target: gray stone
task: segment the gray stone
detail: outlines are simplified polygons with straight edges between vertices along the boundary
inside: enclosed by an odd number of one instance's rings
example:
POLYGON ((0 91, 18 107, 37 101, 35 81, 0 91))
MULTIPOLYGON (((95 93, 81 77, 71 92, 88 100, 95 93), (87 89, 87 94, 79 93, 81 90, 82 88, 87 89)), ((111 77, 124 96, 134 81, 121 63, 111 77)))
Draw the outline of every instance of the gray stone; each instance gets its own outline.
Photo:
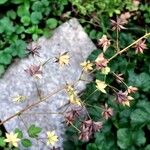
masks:
MULTIPOLYGON (((92 42, 88 37, 79 23, 76 19, 72 19, 67 22, 63 24, 55 30, 54 34, 49 40, 43 37, 38 40, 36 44, 40 45, 41 47, 39 50, 40 58, 30 56, 15 63, 11 65, 3 77, 0 81, 0 120, 4 120, 14 114, 21 110, 27 106, 38 101, 39 99, 38 91, 40 91, 43 96, 49 95, 65 85, 67 81, 67 83, 71 84, 76 81, 79 77, 82 69, 80 63, 84 61, 91 52, 92 50, 96 48, 92 42), (42 79, 36 81, 25 72, 24 69, 33 64, 38 64, 45 61, 50 58, 53 58, 43 67, 43 75, 42 79), (67 51, 70 56, 70 64, 60 68, 59 64, 54 62, 56 56, 67 51), (28 98, 21 103, 13 103, 13 97, 18 94, 24 95, 28 98)), ((62 147, 63 137, 65 129, 64 120, 64 116, 56 114, 51 114, 48 112, 59 112, 68 101, 68 97, 65 91, 63 90, 50 97, 45 101, 36 106, 31 108, 23 113, 19 116, 15 117, 4 124, 8 132, 12 131, 16 128, 19 128, 25 132, 28 126, 32 124, 36 124, 42 128, 42 132, 39 137, 46 138, 46 132, 49 131, 55 130, 57 135, 59 136, 59 142, 57 142, 56 147, 58 146, 62 147)), ((39 140, 37 141, 35 140, 31 149, 36 150, 40 149, 43 150, 47 150, 51 148, 39 140)), ((81 81, 76 84, 75 88, 79 92, 85 88, 85 82, 81 81)))

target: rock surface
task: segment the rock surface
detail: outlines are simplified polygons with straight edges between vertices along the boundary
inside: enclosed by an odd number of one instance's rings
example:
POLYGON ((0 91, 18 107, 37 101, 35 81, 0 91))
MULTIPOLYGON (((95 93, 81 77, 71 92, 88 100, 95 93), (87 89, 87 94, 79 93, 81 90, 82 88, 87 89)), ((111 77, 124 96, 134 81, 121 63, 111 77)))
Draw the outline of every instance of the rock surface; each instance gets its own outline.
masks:
MULTIPOLYGON (((40 58, 30 56, 17 62, 10 66, 10 67, 0 81, 0 120, 4 120, 29 105, 39 100, 39 90, 42 94, 42 96, 46 96, 54 92, 67 83, 71 84, 79 78, 82 69, 80 63, 84 61, 91 52, 92 50, 97 49, 92 42, 88 37, 79 23, 76 19, 72 19, 67 22, 63 24, 55 30, 54 34, 49 40, 43 37, 38 40, 36 44, 37 44, 41 47, 39 50, 40 58), (33 64, 38 64, 45 61, 50 58, 51 58, 49 62, 44 66, 43 71, 43 78, 37 81, 28 75, 24 70, 29 66, 33 64), (64 52, 68 52, 70 56, 70 64, 63 67, 59 67, 58 63, 55 63, 55 58, 64 52), (17 103, 13 102, 13 97, 19 94, 27 97, 27 99, 21 103, 17 103)), ((46 132, 49 131, 55 130, 59 138, 59 142, 57 142, 56 147, 58 146, 62 147, 63 137, 65 126, 63 123, 64 119, 63 116, 56 114, 50 114, 50 112, 59 112, 64 105, 68 102, 68 97, 65 91, 63 90, 50 97, 45 101, 36 106, 31 108, 23 113, 18 117, 13 118, 4 124, 6 129, 8 132, 12 131, 17 127, 21 129, 25 132, 28 126, 32 124, 36 124, 42 128, 42 132, 39 137, 46 138, 46 132)), ((51 148, 39 140, 37 141, 35 140, 31 149, 36 150, 47 150, 51 148)), ((80 81, 75 88, 79 91, 84 89, 86 84, 80 81)))

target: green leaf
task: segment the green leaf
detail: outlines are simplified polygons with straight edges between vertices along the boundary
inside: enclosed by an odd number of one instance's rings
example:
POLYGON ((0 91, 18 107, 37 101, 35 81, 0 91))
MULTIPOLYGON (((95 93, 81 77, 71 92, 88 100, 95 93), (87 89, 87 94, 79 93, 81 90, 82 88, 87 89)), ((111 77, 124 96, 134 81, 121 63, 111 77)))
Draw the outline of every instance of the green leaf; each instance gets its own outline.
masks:
POLYGON ((42 129, 41 128, 36 126, 34 124, 30 126, 28 130, 28 133, 31 138, 35 138, 38 137, 39 132, 40 133, 42 129))
POLYGON ((4 65, 0 65, 0 77, 5 71, 4 65))
POLYGON ((122 149, 128 149, 128 147, 130 147, 132 145, 131 140, 131 133, 129 129, 127 128, 121 128, 123 129, 119 129, 117 132, 117 145, 122 149))
POLYGON ((4 137, 0 137, 0 147, 5 147, 6 144, 4 140, 5 138, 4 137))
POLYGON ((148 74, 144 72, 140 74, 137 74, 132 71, 129 71, 129 75, 128 82, 130 85, 133 85, 146 92, 148 92, 150 89, 150 85, 149 87, 150 83, 150 78, 149 74, 148 74))
POLYGON ((25 41, 21 40, 17 40, 16 42, 12 44, 11 49, 12 47, 13 51, 12 55, 15 56, 19 56, 21 58, 25 57, 26 53, 25 53, 27 45, 27 43, 25 41))
POLYGON ((10 10, 8 11, 7 12, 7 16, 12 19, 16 19, 16 12, 14 10, 10 10))
POLYGON ((97 146, 96 145, 96 144, 91 143, 87 145, 86 150, 98 150, 97 146))
POLYGON ((147 125, 147 123, 150 119, 149 118, 149 114, 146 112, 140 109, 138 109, 134 110, 131 114, 131 118, 130 116, 131 120, 131 124, 133 127, 141 125, 140 126, 142 125, 143 127, 146 123, 147 125))
POLYGON ((23 133, 20 129, 16 128, 15 131, 15 133, 18 133, 18 136, 17 137, 21 139, 22 137, 23 139, 23 133))
POLYGON ((38 24, 42 18, 42 13, 40 12, 32 12, 31 15, 31 22, 34 24, 38 24))
POLYGON ((0 0, 0 5, 5 3, 9 0, 0 0))
POLYGON ((91 30, 89 34, 90 38, 93 39, 97 39, 97 34, 96 36, 97 32, 96 30, 91 30))
POLYGON ((143 149, 146 150, 150 150, 150 144, 149 144, 143 149))
POLYGON ((22 145, 27 148, 32 146, 32 142, 28 139, 22 139, 21 142, 22 145))
POLYGON ((51 29, 53 29, 57 27, 58 22, 55 18, 51 18, 47 20, 46 23, 47 27, 51 29))
POLYGON ((21 22, 25 25, 23 26, 28 26, 30 23, 30 17, 28 16, 24 16, 21 18, 21 22))
POLYGON ((144 145, 146 141, 145 135, 144 131, 140 130, 136 130, 138 131, 132 132, 132 136, 135 144, 138 146, 144 145))
POLYGON ((18 4, 20 4, 24 2, 24 0, 11 0, 11 3, 18 4))
POLYGON ((27 0, 23 2, 25 3, 24 4, 19 6, 17 10, 17 14, 19 17, 28 16, 30 15, 29 8, 30 8, 30 4, 28 0, 27 0))
POLYGON ((0 63, 3 64, 7 65, 11 63, 12 59, 12 56, 9 54, 5 52, 1 52, 0 55, 0 63))

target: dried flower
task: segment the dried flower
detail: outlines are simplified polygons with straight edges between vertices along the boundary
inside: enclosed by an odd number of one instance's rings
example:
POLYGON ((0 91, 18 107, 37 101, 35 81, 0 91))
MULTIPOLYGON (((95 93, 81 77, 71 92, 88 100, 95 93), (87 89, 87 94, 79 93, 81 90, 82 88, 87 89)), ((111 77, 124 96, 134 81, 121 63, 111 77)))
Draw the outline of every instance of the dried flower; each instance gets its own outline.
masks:
POLYGON ((6 133, 6 139, 4 141, 9 143, 15 147, 18 147, 18 142, 21 140, 17 137, 18 135, 18 133, 15 133, 12 132, 8 133, 10 134, 6 133))
POLYGON ((107 120, 111 117, 113 116, 113 109, 109 107, 108 106, 106 103, 103 109, 102 116, 107 120))
POLYGON ((48 131, 47 134, 48 142, 47 140, 47 145, 51 144, 52 145, 56 145, 54 144, 58 141, 58 137, 59 136, 55 135, 55 131, 50 131, 52 132, 48 131))
POLYGON ((138 90, 138 88, 131 86, 129 86, 127 90, 129 94, 132 93, 136 93, 138 90))
POLYGON ((106 35, 103 35, 101 39, 98 40, 98 45, 102 46, 103 48, 103 52, 105 52, 110 45, 110 40, 108 40, 106 35))
POLYGON ((38 50, 42 47, 40 46, 32 43, 30 44, 29 45, 27 48, 28 53, 32 55, 33 57, 36 56, 40 57, 38 50))
POLYGON ((143 50, 147 49, 147 45, 145 44, 145 40, 142 41, 141 39, 140 41, 136 43, 134 47, 136 51, 136 53, 143 53, 143 50))
POLYGON ((95 132, 99 131, 102 127, 102 123, 100 122, 95 122, 90 119, 91 120, 86 120, 82 123, 81 127, 81 131, 80 134, 79 139, 83 141, 88 141, 95 132))
POLYGON ((73 109, 69 111, 65 114, 65 116, 66 124, 69 125, 72 123, 73 123, 73 121, 77 118, 75 117, 79 117, 80 113, 80 110, 73 109))
POLYGON ((105 87, 106 89, 107 85, 104 81, 96 80, 96 88, 100 90, 101 92, 106 93, 105 87))
POLYGON ((69 63, 70 57, 68 53, 69 52, 65 52, 58 57, 56 57, 56 61, 55 62, 59 63, 59 64, 62 68, 64 65, 68 65, 69 63))
POLYGON ((67 95, 68 93, 70 103, 75 104, 81 106, 81 102, 80 98, 78 98, 77 94, 73 87, 71 85, 67 85, 66 87, 67 95))
POLYGON ((123 74, 116 74, 116 79, 117 83, 122 83, 124 80, 123 76, 122 78, 123 74))
POLYGON ((101 69, 107 67, 108 60, 104 58, 103 53, 102 53, 100 54, 99 54, 95 61, 96 63, 96 65, 97 69, 101 69))
POLYGON ((120 21, 121 19, 123 23, 123 24, 127 24, 128 22, 128 20, 131 16, 130 12, 126 12, 122 14, 119 16, 120 21))
POLYGON ((31 76, 37 79, 41 79, 42 77, 42 66, 40 65, 32 65, 27 69, 24 70, 31 76))
POLYGON ((84 61, 84 62, 80 64, 83 68, 83 71, 87 72, 93 70, 92 66, 94 65, 88 60, 89 61, 84 61))
POLYGON ((112 20, 111 19, 112 30, 114 31, 115 30, 120 31, 122 29, 127 29, 123 26, 125 23, 125 21, 119 18, 118 17, 116 21, 112 20))
POLYGON ((124 106, 126 106, 124 105, 130 106, 130 101, 134 99, 132 98, 134 97, 128 96, 128 92, 124 92, 120 91, 116 94, 116 101, 124 106))

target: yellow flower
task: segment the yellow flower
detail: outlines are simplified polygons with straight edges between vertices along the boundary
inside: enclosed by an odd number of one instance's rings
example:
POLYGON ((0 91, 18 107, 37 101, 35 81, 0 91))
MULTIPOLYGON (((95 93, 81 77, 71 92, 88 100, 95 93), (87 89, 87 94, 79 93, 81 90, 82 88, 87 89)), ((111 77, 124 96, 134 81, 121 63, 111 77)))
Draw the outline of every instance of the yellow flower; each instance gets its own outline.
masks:
POLYGON ((76 91, 74 89, 71 85, 67 85, 66 89, 69 99, 70 103, 75 104, 81 106, 81 102, 77 95, 76 91))
POLYGON ((15 134, 12 132, 8 133, 10 134, 6 133, 6 139, 4 141, 9 143, 16 147, 18 147, 18 141, 20 141, 19 137, 18 139, 17 137, 18 133, 15 133, 15 134))
POLYGON ((110 68, 108 67, 103 68, 101 70, 102 74, 106 75, 110 72, 110 68))
POLYGON ((25 96, 21 95, 16 95, 18 96, 14 96, 13 99, 14 102, 18 102, 18 103, 23 101, 27 98, 25 96))
POLYGON ((101 92, 106 93, 105 87, 106 89, 107 83, 106 85, 104 81, 96 80, 96 88, 100 90, 101 92))
POLYGON ((69 63, 70 56, 69 56, 68 52, 66 52, 62 54, 57 58, 56 59, 56 63, 57 61, 62 68, 64 65, 68 65, 69 63))
POLYGON ((80 64, 82 66, 84 71, 87 72, 93 70, 92 66, 94 65, 88 60, 89 61, 84 61, 84 62, 80 64))
POLYGON ((55 135, 55 131, 50 131, 52 132, 48 131, 47 134, 48 142, 47 140, 47 145, 49 145, 49 144, 53 146, 54 145, 56 145, 54 144, 58 141, 58 137, 59 136, 55 135))

